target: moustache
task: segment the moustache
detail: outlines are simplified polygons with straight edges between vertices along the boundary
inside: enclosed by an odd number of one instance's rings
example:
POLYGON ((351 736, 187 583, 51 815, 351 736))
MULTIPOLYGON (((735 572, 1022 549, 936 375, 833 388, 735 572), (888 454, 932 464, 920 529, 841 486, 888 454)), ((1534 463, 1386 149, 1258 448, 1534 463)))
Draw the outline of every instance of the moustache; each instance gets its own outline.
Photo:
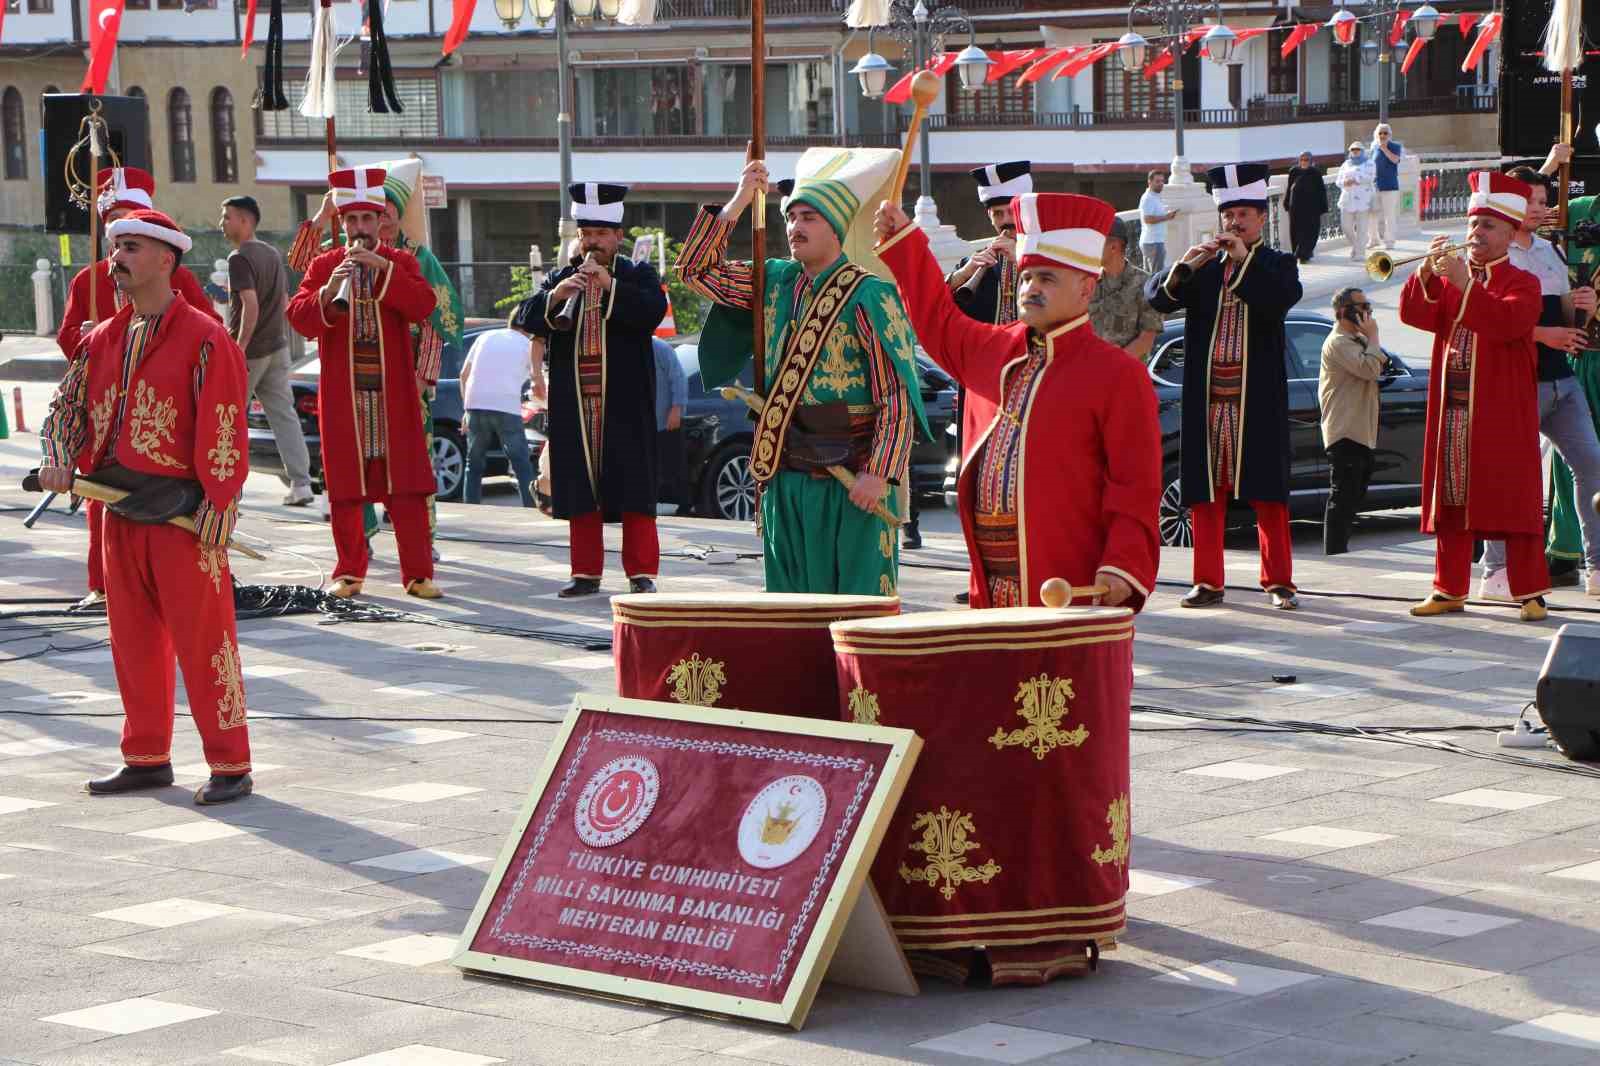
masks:
POLYGON ((1044 307, 1044 301, 1041 296, 1030 296, 1022 299, 1020 303, 1024 306, 1044 307))

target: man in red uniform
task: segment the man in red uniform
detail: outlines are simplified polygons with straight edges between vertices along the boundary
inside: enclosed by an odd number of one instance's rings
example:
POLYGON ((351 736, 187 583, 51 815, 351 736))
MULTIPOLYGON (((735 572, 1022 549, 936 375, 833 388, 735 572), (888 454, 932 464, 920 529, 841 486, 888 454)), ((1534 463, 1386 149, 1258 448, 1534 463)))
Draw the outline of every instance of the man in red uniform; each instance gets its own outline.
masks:
MULTIPOLYGON (((58 345, 68 360, 72 358, 82 337, 100 322, 113 316, 128 300, 113 283, 109 253, 107 258, 76 273, 69 287, 67 302, 58 331, 58 345)), ((101 225, 108 225, 134 211, 152 208, 155 183, 150 173, 133 166, 101 169, 97 174, 98 203, 101 225)), ((90 500, 86 506, 89 529, 88 594, 77 606, 85 608, 100 606, 105 600, 101 538, 104 504, 90 500)), ((172 285, 189 304, 221 321, 197 278, 181 264, 172 274, 172 285)))
POLYGON ((1401 321, 1434 334, 1423 468, 1421 531, 1437 536, 1434 592, 1409 612, 1419 618, 1462 611, 1469 592, 1474 539, 1505 540, 1511 598, 1521 601, 1521 619, 1533 622, 1547 617, 1543 597, 1551 585, 1544 552, 1538 406, 1537 351, 1532 334, 1541 314, 1542 298, 1538 278, 1507 261, 1510 243, 1526 215, 1530 187, 1506 173, 1472 172, 1466 259, 1442 250, 1450 241, 1444 236, 1433 239, 1434 257, 1424 261, 1401 291, 1401 321))
POLYGON ((978 322, 959 311, 928 247, 927 237, 897 205, 882 204, 877 216, 878 255, 894 274, 917 335, 932 358, 964 385, 970 412, 983 428, 965 440, 959 484, 960 514, 973 567, 969 598, 973 607, 1040 606, 1042 582, 1060 576, 1079 588, 1101 583, 1110 591, 1097 602, 1140 609, 1154 588, 1159 554, 1160 436, 1154 390, 1143 364, 1093 333, 1086 310, 1100 271, 1104 240, 1115 212, 1105 201, 1076 194, 1029 194, 1011 202, 1018 223, 1019 321, 1003 327, 978 322))
POLYGON ((199 502, 192 514, 197 534, 171 524, 136 521, 123 516, 124 505, 107 508, 104 519, 106 593, 112 655, 125 712, 122 770, 87 785, 97 795, 170 785, 174 781, 170 752, 174 718, 174 660, 182 669, 191 714, 200 733, 211 777, 194 795, 200 804, 227 802, 252 791, 245 703, 226 550, 247 470, 245 421, 248 390, 244 356, 221 322, 194 309, 173 291, 172 273, 192 242, 166 215, 139 209, 108 226, 113 276, 125 302, 115 315, 88 333, 70 364, 41 429, 41 486, 48 491, 70 491, 74 469, 131 490, 133 499, 170 490, 189 491, 199 502))
POLYGON ((299 333, 318 342, 321 373, 319 425, 324 473, 338 557, 329 592, 343 599, 362 591, 369 557, 363 529, 362 504, 382 501, 393 523, 404 589, 410 595, 430 600, 442 595, 433 581, 433 561, 426 500, 435 490, 435 478, 424 443, 417 359, 409 328, 429 317, 437 300, 411 253, 380 245, 377 232, 385 198, 383 168, 362 167, 333 172, 329 180, 348 244, 316 256, 287 308, 288 321, 299 333))

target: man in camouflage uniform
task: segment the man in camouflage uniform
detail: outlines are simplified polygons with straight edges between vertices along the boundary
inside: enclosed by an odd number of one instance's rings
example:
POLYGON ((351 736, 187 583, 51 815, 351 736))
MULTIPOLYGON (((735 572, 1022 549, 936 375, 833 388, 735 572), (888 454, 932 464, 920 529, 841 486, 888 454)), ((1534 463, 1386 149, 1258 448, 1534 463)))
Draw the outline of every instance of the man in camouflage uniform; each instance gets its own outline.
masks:
POLYGON ((1106 237, 1102 259, 1103 272, 1089 303, 1090 321, 1095 334, 1144 361, 1163 326, 1162 316, 1152 308, 1143 291, 1150 274, 1127 258, 1129 228, 1123 219, 1117 217, 1106 237))

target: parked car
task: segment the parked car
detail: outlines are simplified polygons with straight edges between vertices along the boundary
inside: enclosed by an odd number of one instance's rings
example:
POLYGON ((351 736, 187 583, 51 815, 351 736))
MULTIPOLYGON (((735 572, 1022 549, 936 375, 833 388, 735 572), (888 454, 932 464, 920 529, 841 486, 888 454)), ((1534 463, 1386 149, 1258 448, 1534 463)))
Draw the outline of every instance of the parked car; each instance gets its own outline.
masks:
MULTIPOLYGON (((441 369, 432 409, 433 459, 439 500, 459 500, 464 483, 466 446, 462 430, 463 404, 459 378, 466 352, 480 334, 501 327, 499 323, 471 326, 463 333, 463 347, 446 346, 441 357, 441 369)), ((312 478, 321 490, 322 470, 317 412, 321 362, 315 358, 295 369, 290 381, 295 407, 310 454, 312 478)), ((284 466, 261 404, 252 399, 247 416, 251 468, 284 477, 284 466)), ((541 425, 532 424, 529 414, 524 413, 524 430, 535 465, 545 441, 541 425)), ((496 447, 489 452, 485 476, 501 476, 511 473, 504 452, 496 447)))
MULTIPOLYGON (((675 349, 687 379, 687 404, 683 416, 688 487, 685 500, 662 500, 692 507, 701 516, 749 522, 754 516, 756 485, 749 468, 754 426, 747 405, 741 401, 725 399, 718 391, 707 391, 700 375, 697 344, 681 344, 675 349)), ((917 356, 922 385, 922 400, 932 433, 930 440, 918 439, 911 454, 914 490, 923 494, 940 492, 951 449, 944 430, 954 417, 955 382, 919 350, 917 356)), ((748 366, 738 380, 745 388, 751 387, 754 372, 748 366)))
MULTIPOLYGON (((1328 470, 1321 438, 1318 390, 1321 346, 1335 324, 1327 316, 1313 312, 1292 311, 1286 319, 1291 461, 1289 510, 1292 518, 1321 517, 1329 490, 1328 470)), ((1384 349, 1392 362, 1380 382, 1380 430, 1373 477, 1362 510, 1371 511, 1419 506, 1421 494, 1421 470, 1429 377, 1427 367, 1413 369, 1389 349, 1384 349)), ((1184 319, 1170 320, 1151 348, 1147 363, 1157 394, 1163 446, 1163 476, 1159 520, 1162 543, 1171 546, 1192 546, 1192 527, 1188 508, 1181 504, 1180 451, 1182 386, 1184 370, 1184 319)), ((947 505, 955 507, 957 463, 952 462, 944 486, 947 505)), ((1240 514, 1248 512, 1247 505, 1239 504, 1240 514)))

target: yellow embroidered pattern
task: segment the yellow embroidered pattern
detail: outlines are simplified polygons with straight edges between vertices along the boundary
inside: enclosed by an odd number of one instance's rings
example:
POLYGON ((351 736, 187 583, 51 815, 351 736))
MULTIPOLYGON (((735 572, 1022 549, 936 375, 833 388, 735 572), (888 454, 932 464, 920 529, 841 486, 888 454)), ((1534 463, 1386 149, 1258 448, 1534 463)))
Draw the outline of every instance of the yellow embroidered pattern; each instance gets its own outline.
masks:
POLYGON ((884 529, 879 531, 879 548, 881 556, 888 561, 894 559, 894 548, 892 536, 888 530, 884 529))
POLYGON ((914 339, 912 331, 898 298, 891 292, 885 292, 880 305, 884 319, 881 335, 892 358, 902 358, 908 361, 914 360, 914 339))
POLYGON ((1096 845, 1090 857, 1095 863, 1103 865, 1115 863, 1119 868, 1126 865, 1130 854, 1130 836, 1129 797, 1126 793, 1111 802, 1106 818, 1112 839, 1111 847, 1105 850, 1096 845))
POLYGON ((934 888, 947 900, 952 899, 960 885, 976 881, 988 883, 1003 869, 991 859, 979 867, 968 867, 966 854, 982 846, 968 837, 976 831, 971 816, 942 806, 938 812, 927 812, 917 815, 912 825, 913 832, 922 831, 922 839, 909 845, 909 850, 922 853, 926 858, 920 867, 914 868, 902 862, 898 872, 906 883, 925 883, 934 888))
POLYGON ((887 574, 880 575, 879 590, 879 595, 884 596, 893 596, 896 594, 894 580, 887 574))
POLYGON ((835 323, 824 345, 824 355, 807 380, 806 402, 826 402, 817 395, 817 390, 830 390, 840 399, 846 398, 849 389, 853 386, 865 387, 866 380, 859 357, 860 346, 843 320, 835 323))
POLYGON ((135 452, 160 465, 181 469, 184 464, 160 450, 163 443, 170 444, 174 442, 173 430, 178 415, 173 398, 159 399, 155 389, 141 379, 136 385, 134 405, 128 416, 129 442, 135 452))
POLYGON ((859 684, 849 693, 848 702, 853 721, 858 724, 877 725, 880 719, 880 710, 877 696, 859 684))
POLYGON ((239 656, 237 649, 228 637, 224 636, 222 645, 211 658, 210 665, 215 674, 214 684, 222 689, 217 705, 220 730, 227 730, 244 726, 246 719, 246 710, 239 656))
POLYGON ((436 299, 436 311, 438 315, 440 329, 444 334, 453 335, 458 331, 457 319, 453 309, 452 301, 453 297, 451 287, 445 283, 439 283, 432 286, 436 299))
POLYGON ((98 453, 105 443, 119 394, 117 386, 113 385, 107 387, 101 400, 90 405, 89 413, 93 431, 92 454, 98 453))
POLYGON ((672 667, 667 678, 668 683, 673 685, 672 699, 679 703, 703 706, 714 706, 720 697, 722 685, 726 684, 725 663, 703 658, 697 652, 672 667))
POLYGON ((221 575, 227 571, 226 548, 208 546, 202 543, 199 547, 198 566, 200 571, 210 577, 216 591, 220 592, 221 575))
POLYGON ((1090 735, 1087 728, 1081 725, 1070 731, 1061 730, 1061 720, 1069 711, 1068 700, 1075 698, 1071 678, 1055 678, 1042 672, 1035 678, 1020 682, 1014 700, 1019 706, 1016 713, 1028 723, 1027 727, 1008 732, 1001 727, 988 739, 999 751, 1010 746, 1028 746, 1039 760, 1058 747, 1080 747, 1090 735))
POLYGON ((236 417, 239 409, 236 404, 216 404, 217 418, 216 443, 206 454, 213 464, 210 469, 211 475, 219 481, 226 481, 232 478, 235 465, 240 457, 240 452, 233 446, 236 433, 236 417))

